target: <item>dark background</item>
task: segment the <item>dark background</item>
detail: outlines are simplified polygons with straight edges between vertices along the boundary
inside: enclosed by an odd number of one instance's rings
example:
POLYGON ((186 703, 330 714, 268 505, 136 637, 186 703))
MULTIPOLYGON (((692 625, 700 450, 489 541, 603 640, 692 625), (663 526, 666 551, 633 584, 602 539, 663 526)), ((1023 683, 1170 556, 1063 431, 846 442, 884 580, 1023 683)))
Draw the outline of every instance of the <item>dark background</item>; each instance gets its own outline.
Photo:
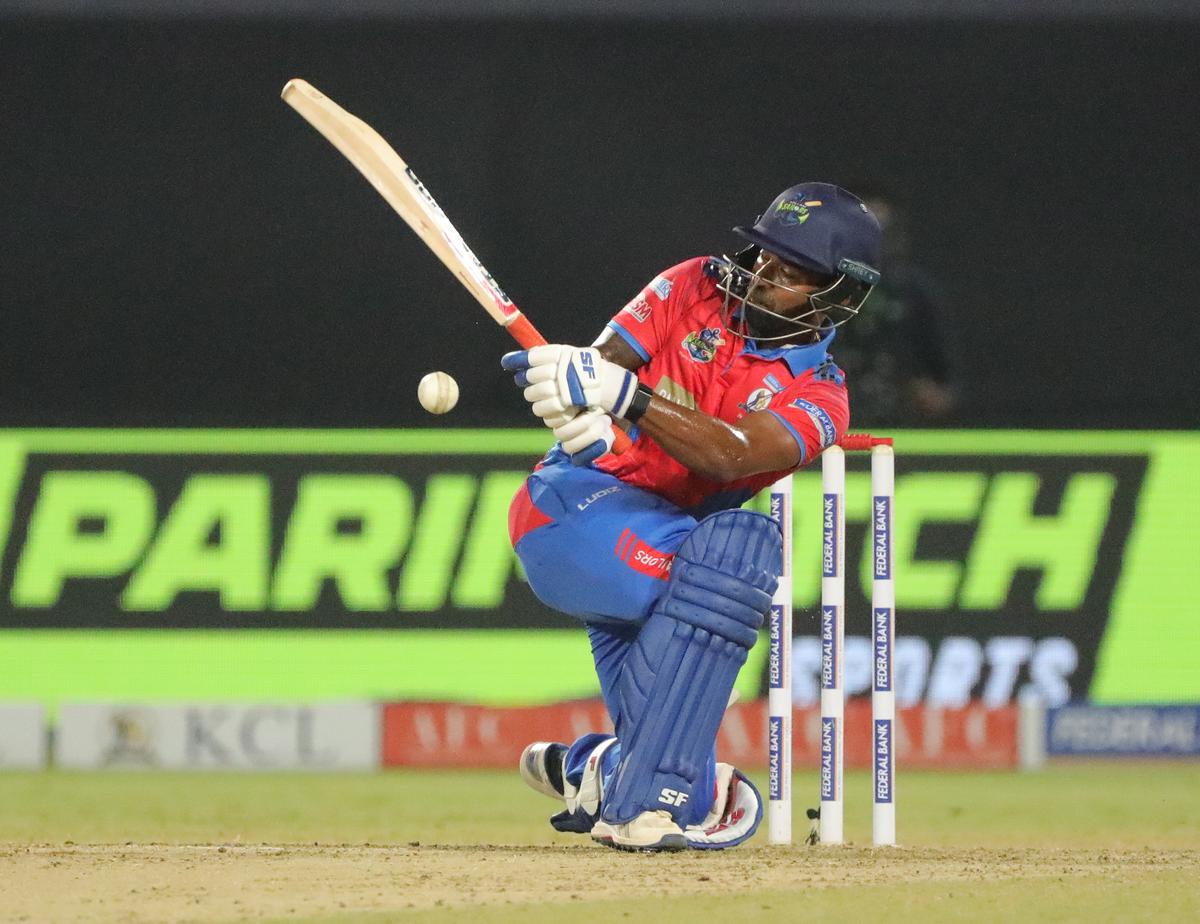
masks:
POLYGON ((1196 165, 1200 149, 1200 20, 1123 18, 960 20, 920 18, 646 18, 337 16, 230 18, 45 17, 0 11, 0 425, 424 426, 434 422, 414 400, 418 377, 440 367, 458 377, 464 398, 444 425, 513 425, 533 422, 496 363, 509 342, 361 177, 277 96, 288 77, 303 76, 376 127, 410 162, 502 285, 552 340, 590 342, 607 318, 659 270, 689 256, 733 248, 729 226, 753 219, 781 188, 806 178, 885 186, 908 201, 916 256, 941 283, 963 404, 952 423, 965 426, 1196 427, 1200 383, 1193 354, 1200 337, 1196 165))

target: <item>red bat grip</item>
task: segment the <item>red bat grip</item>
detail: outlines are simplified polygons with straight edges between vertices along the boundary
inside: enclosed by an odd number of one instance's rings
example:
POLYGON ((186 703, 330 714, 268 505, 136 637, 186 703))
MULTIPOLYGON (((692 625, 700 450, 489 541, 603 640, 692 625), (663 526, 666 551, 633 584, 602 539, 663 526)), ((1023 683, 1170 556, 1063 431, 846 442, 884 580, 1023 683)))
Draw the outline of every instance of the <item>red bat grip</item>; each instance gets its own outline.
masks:
POLYGON ((539 333, 525 315, 521 314, 510 324, 506 328, 517 343, 525 349, 531 349, 536 346, 547 345, 548 341, 539 333))
MULTIPOLYGON (((548 344, 546 339, 539 333, 526 316, 522 314, 506 328, 519 345, 526 349, 548 344)), ((612 452, 619 455, 623 453, 632 446, 629 437, 621 428, 614 423, 612 427, 614 436, 612 452)))

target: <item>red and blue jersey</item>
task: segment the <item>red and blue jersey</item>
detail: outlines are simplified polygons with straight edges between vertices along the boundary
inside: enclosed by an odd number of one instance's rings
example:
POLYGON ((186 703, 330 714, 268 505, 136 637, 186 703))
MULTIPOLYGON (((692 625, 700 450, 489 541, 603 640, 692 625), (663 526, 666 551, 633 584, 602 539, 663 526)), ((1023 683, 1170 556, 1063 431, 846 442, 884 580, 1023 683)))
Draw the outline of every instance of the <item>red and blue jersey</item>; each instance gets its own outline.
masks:
MULTIPOLYGON (((661 397, 733 424, 751 413, 772 413, 793 436, 799 448, 799 467, 807 464, 845 434, 850 419, 844 376, 826 352, 835 334, 831 330, 819 343, 766 348, 726 331, 722 319, 723 292, 719 291, 709 258, 693 258, 666 271, 651 282, 607 324, 646 361, 638 371, 639 380, 661 397)), ((723 484, 691 472, 645 435, 636 433, 632 447, 623 454, 605 456, 594 465, 623 481, 654 493, 699 516, 737 506, 788 472, 766 472, 723 484)))

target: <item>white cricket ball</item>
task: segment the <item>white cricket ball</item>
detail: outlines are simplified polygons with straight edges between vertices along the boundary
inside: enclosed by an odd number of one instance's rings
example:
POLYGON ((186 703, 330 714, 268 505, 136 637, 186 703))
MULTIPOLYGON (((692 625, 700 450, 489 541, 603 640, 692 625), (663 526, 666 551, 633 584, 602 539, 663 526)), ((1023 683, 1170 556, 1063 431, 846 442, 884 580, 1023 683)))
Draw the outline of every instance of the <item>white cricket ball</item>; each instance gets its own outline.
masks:
POLYGON ((420 380, 417 392, 419 402, 425 410, 433 414, 443 414, 448 412, 456 406, 459 395, 459 388, 454 378, 442 371, 436 371, 426 375, 420 380))

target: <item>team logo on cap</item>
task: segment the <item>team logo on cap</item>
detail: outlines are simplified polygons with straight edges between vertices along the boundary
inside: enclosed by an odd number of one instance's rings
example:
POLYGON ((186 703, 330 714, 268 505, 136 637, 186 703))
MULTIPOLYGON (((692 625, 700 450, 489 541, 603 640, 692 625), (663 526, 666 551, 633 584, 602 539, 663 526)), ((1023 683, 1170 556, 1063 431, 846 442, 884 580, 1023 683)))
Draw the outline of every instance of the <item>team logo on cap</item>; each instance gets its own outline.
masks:
POLYGON ((713 326, 696 332, 689 333, 682 342, 682 346, 686 349, 693 361, 704 363, 710 363, 715 356, 718 348, 727 342, 721 337, 721 329, 713 326))
POLYGON ((814 200, 798 201, 788 200, 779 204, 776 210, 777 216, 781 223, 785 225, 800 225, 806 222, 810 216, 812 208, 819 207, 823 204, 821 200, 814 200))

